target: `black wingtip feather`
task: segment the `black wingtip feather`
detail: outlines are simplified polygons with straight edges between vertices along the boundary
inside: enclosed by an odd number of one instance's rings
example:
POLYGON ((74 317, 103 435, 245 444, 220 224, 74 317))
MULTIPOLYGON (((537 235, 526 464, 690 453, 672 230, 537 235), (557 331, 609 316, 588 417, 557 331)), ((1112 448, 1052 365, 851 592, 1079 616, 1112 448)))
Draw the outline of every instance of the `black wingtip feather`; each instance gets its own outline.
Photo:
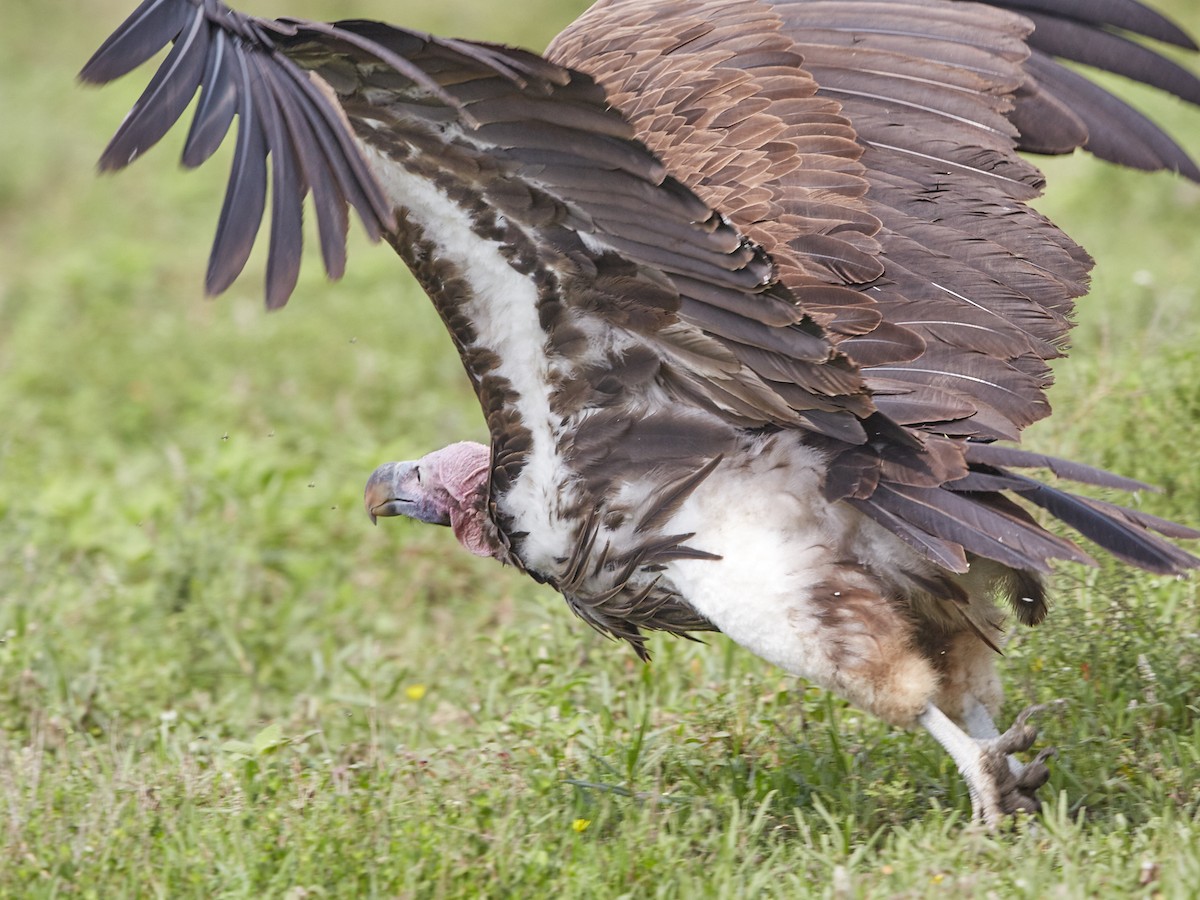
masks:
POLYGON ((212 37, 210 50, 202 78, 202 91, 182 155, 182 163, 189 168, 198 167, 215 153, 227 134, 237 110, 237 91, 229 65, 231 54, 228 45, 229 38, 224 31, 216 30, 212 37))
POLYGON ((246 55, 238 55, 236 59, 239 94, 239 123, 232 167, 206 275, 206 291, 211 295, 218 295, 228 288, 241 272, 248 259, 260 225, 265 207, 267 184, 266 160, 268 144, 251 82, 253 75, 246 55))
POLYGON ((199 10, 192 4, 178 0, 145 0, 105 41, 84 66, 78 76, 85 83, 101 85, 112 81, 128 73, 155 55, 180 33, 191 16, 199 14, 199 10))
POLYGON ((346 261, 346 236, 348 229, 347 201, 344 186, 347 179, 340 174, 339 163, 341 156, 335 141, 328 131, 320 126, 320 110, 304 98, 311 99, 307 94, 296 96, 301 123, 297 128, 303 128, 309 138, 296 144, 301 153, 302 164, 312 189, 318 224, 318 232, 324 267, 330 278, 337 279, 343 274, 346 261))
POLYGON ((1031 14, 1036 29, 1029 39, 1031 45, 1045 53, 1130 78, 1171 94, 1192 104, 1200 104, 1200 79, 1182 66, 1144 46, 1121 35, 1073 21, 1035 14, 1031 14))
POLYGON ((1200 49, 1192 38, 1179 26, 1167 17, 1137 0, 990 0, 991 4, 1023 13, 1041 13, 1084 22, 1096 26, 1119 29, 1190 50, 1200 49))
POLYGON ((1018 93, 1011 119, 1021 133, 1020 149, 1041 153, 1068 153, 1080 145, 1106 161, 1147 171, 1172 170, 1194 181, 1200 181, 1200 166, 1155 123, 1087 78, 1058 64, 1053 58, 1066 59, 1140 81, 1194 104, 1200 104, 1200 79, 1158 51, 1130 38, 1135 35, 1193 50, 1200 48, 1182 28, 1138 0, 987 0, 992 5, 1026 15, 1036 27, 1026 40, 1033 53, 1024 66, 1033 77, 1018 93))
MULTIPOLYGON (((277 309, 285 305, 297 283, 301 260, 303 201, 305 181, 299 167, 294 146, 290 141, 283 115, 264 118, 267 142, 270 148, 272 194, 271 228, 266 276, 266 302, 268 309, 277 309)), ((277 85, 266 65, 256 56, 257 78, 253 83, 255 101, 262 107, 278 106, 277 85)))
POLYGON ((172 49, 102 154, 99 165, 102 172, 123 168, 160 140, 180 117, 197 90, 205 67, 209 41, 209 31, 202 16, 197 14, 176 37, 172 49))
POLYGON ((1066 101, 1087 127, 1089 136, 1085 147, 1095 155, 1110 162, 1147 171, 1165 169, 1178 172, 1191 180, 1200 182, 1200 170, 1190 156, 1161 129, 1144 115, 1086 78, 1056 62, 1044 54, 1035 51, 1025 64, 1043 86, 1049 86, 1058 97, 1066 101))
POLYGON ((164 136, 201 87, 201 96, 183 149, 182 164, 194 168, 210 158, 224 140, 235 116, 239 119, 233 163, 206 277, 207 293, 223 292, 242 272, 260 228, 269 182, 272 198, 272 226, 267 265, 266 303, 271 309, 284 305, 295 287, 300 259, 303 200, 311 188, 317 211, 323 262, 331 279, 344 274, 348 204, 354 207, 372 240, 395 228, 395 213, 363 159, 331 94, 321 91, 279 48, 304 28, 402 66, 401 73, 419 79, 441 94, 447 93, 425 73, 360 36, 317 23, 269 21, 238 13, 216 0, 145 0, 88 61, 79 75, 84 82, 102 84, 126 74, 174 41, 174 46, 100 159, 101 170, 121 169, 164 136))

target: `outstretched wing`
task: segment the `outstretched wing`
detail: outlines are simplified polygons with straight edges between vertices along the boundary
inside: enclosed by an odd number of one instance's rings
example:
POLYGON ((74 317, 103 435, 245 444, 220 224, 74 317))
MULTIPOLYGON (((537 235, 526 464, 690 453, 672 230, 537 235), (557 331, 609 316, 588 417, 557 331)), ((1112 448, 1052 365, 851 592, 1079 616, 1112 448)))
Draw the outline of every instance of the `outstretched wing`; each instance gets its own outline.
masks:
MULTIPOLYGON (((1044 568, 1047 556, 1080 556, 1048 545, 1016 507, 982 490, 984 466, 969 441, 1016 440, 1024 427, 1048 414, 1049 360, 1062 354, 1075 298, 1085 293, 1091 261, 1082 249, 1025 203, 1041 191, 1041 173, 1016 153, 1018 149, 1063 153, 1082 145, 1115 162, 1200 176, 1188 156, 1140 113, 1050 57, 1058 55, 1126 74, 1196 103, 1200 84, 1189 72, 1122 36, 1121 29, 1191 47, 1184 33, 1139 3, 1074 0, 1016 0, 989 5, 941 0, 777 0, 675 4, 633 0, 598 3, 551 44, 548 57, 592 73, 672 172, 770 251, 799 303, 826 323, 839 349, 861 366, 878 411, 922 437, 922 451, 874 442, 849 447, 825 441, 835 458, 826 491, 855 505, 948 569, 965 570, 965 550, 1021 568, 1044 568)), ((1143 542, 1137 530, 1109 529, 1106 515, 1083 505, 1069 521, 1124 559, 1160 571, 1175 571, 1192 559, 1162 542, 1143 542)), ((992 465, 1029 463, 1015 451, 992 465)), ((1117 486, 1117 479, 1092 474, 1087 480, 1117 486)))
MULTIPOLYGON (((209 291, 221 291, 241 269, 263 213, 270 167, 273 220, 267 302, 281 306, 295 283, 301 202, 312 190, 328 271, 340 273, 347 204, 401 252, 440 308, 480 396, 495 446, 494 487, 510 487, 538 445, 566 455, 583 483, 595 491, 667 459, 694 469, 723 451, 723 438, 704 422, 803 429, 834 458, 826 493, 856 504, 946 568, 962 571, 969 551, 1022 568, 1044 568, 1049 557, 1084 558, 1070 544, 1048 535, 998 491, 1022 492, 1137 564, 1170 572, 1193 560, 1144 531, 1162 527, 1145 517, 1068 502, 1005 471, 1025 458, 975 459, 963 438, 1010 437, 1044 413, 1045 360, 1056 354, 1071 300, 1086 278, 1087 256, 1019 202, 1036 193, 1039 176, 1013 153, 1012 98, 1026 85, 1026 20, 984 7, 946 2, 620 2, 598 5, 556 44, 550 60, 507 48, 450 40, 367 22, 271 22, 233 13, 215 0, 148 0, 84 69, 84 79, 103 82, 126 72, 171 39, 176 44, 104 158, 105 167, 121 167, 160 137, 204 85, 184 162, 202 162, 239 117, 238 145, 209 272, 209 291), (467 296, 491 298, 498 285, 470 284, 471 263, 433 252, 406 205, 440 203, 477 246, 500 253, 522 329, 467 296), (851 13, 879 21, 896 12, 923 16, 915 44, 905 50, 885 28, 849 68, 837 44, 863 27, 834 21, 851 13), (818 6, 828 13, 814 37, 797 16, 818 6), (403 195, 415 179, 433 191, 415 201, 403 195), (546 415, 559 423, 538 437, 529 426, 546 415), (931 93, 924 103, 902 93, 912 84, 931 93), (823 51, 825 83, 812 73, 823 51)), ((677 536, 665 536, 663 553, 684 553, 677 536)))
POLYGON ((857 422, 872 411, 858 368, 832 346, 824 329, 779 283, 770 257, 665 170, 609 105, 591 78, 518 50, 436 37, 370 22, 266 21, 234 12, 211 0, 148 0, 101 48, 81 73, 86 81, 101 82, 120 76, 172 39, 175 46, 102 157, 102 169, 124 166, 160 138, 204 85, 183 160, 191 166, 209 157, 237 115, 239 121, 236 154, 209 269, 208 291, 222 291, 242 269, 262 216, 270 168, 274 219, 268 268, 268 304, 282 306, 294 285, 299 253, 301 203, 312 189, 327 269, 335 277, 343 267, 346 203, 357 208, 371 235, 397 236, 392 202, 379 187, 389 168, 399 169, 421 156, 455 172, 447 175, 558 254, 583 258, 583 278, 596 281, 595 260, 604 257, 603 286, 616 291, 622 278, 635 276, 648 284, 642 296, 612 297, 608 319, 650 317, 659 332, 677 322, 667 341, 677 393, 711 405, 745 424, 787 424, 861 441, 866 436, 857 422), (783 398, 764 384, 755 367, 785 374, 789 394, 783 398), (384 159, 370 172, 362 152, 363 141, 379 149, 384 159), (561 245, 568 231, 578 245, 566 253, 561 245))
POLYGON ((104 84, 130 72, 173 41, 171 51, 102 154, 99 165, 102 172, 124 168, 161 139, 177 121, 198 91, 203 88, 181 158, 185 166, 196 167, 208 160, 224 140, 235 117, 239 120, 233 165, 206 276, 206 290, 214 295, 224 291, 240 274, 248 258, 264 214, 268 180, 272 187, 272 228, 266 290, 268 307, 283 306, 295 286, 301 258, 302 202, 311 189, 325 268, 332 279, 344 272, 348 205, 354 207, 373 241, 394 226, 394 213, 354 144, 333 94, 278 50, 276 43, 295 35, 297 26, 241 14, 211 0, 145 0, 103 44, 79 73, 85 83, 104 84))
MULTIPOLYGON (((228 92, 225 108, 239 115, 238 146, 221 225, 250 238, 263 212, 269 162, 273 171, 272 195, 294 219, 310 185, 317 203, 344 209, 353 188, 373 202, 357 205, 409 264, 447 324, 480 399, 492 438, 491 511, 508 558, 563 590, 590 622, 639 644, 638 626, 680 631, 707 625, 676 597, 645 588, 626 598, 620 588, 636 568, 698 555, 681 535, 660 533, 671 514, 731 446, 737 426, 798 428, 852 442, 865 441, 873 407, 857 368, 779 282, 771 257, 665 170, 590 77, 518 50, 439 38, 369 22, 266 22, 232 13, 213 1, 159 0, 150 6, 183 11, 172 20, 136 14, 86 67, 85 77, 98 81, 121 74, 170 38, 198 50, 172 52, 105 159, 121 165, 159 138, 196 90, 197 72, 204 85, 196 131, 225 130, 229 112, 211 130, 207 94, 228 92), (632 552, 595 544, 599 525, 611 530, 619 520, 641 536, 632 552), (595 567, 614 575, 617 589, 582 595, 595 567), (645 497, 612 499, 640 482, 645 497), (322 177, 342 189, 317 196, 322 177), (188 69, 174 63, 192 53, 201 58, 188 69), (220 81, 223 66, 245 77, 220 81)), ((283 246, 289 279, 268 278, 268 301, 280 305, 294 284, 295 243, 272 244, 272 259, 283 246)), ((226 271, 232 244, 218 235, 213 265, 226 271)), ((345 223, 329 234, 340 244, 345 223)))

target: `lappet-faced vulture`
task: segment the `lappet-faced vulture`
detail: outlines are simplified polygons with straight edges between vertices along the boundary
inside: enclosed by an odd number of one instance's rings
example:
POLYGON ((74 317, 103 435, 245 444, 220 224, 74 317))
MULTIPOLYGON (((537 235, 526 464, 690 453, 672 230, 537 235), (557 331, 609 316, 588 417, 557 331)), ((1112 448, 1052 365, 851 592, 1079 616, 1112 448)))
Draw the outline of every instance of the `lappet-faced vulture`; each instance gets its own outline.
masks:
POLYGON ((992 723, 1002 695, 994 665, 1006 614, 1033 626, 1047 614, 1042 579, 1055 559, 1088 562, 1086 552, 1035 521, 1037 506, 1119 559, 1156 573, 1182 573, 1200 561, 1163 538, 1200 538, 1200 533, 1131 509, 1074 495, 1027 474, 1030 468, 1104 488, 1142 488, 1128 479, 1014 447, 1023 428, 1048 414, 1049 361, 1063 354, 1074 298, 1086 293, 1090 257, 1029 205, 1043 178, 1018 150, 1065 154, 1080 146, 1118 164, 1200 177, 1190 157, 1144 116, 1060 61, 1062 57, 1137 79, 1197 104, 1200 80, 1147 46, 1153 40, 1196 49, 1180 28, 1134 0, 601 0, 552 42, 545 55, 361 21, 268 20, 233 12, 217 0, 146 0, 83 68, 83 80, 106 83, 174 45, 101 159, 102 169, 122 168, 162 137, 201 89, 182 161, 193 167, 211 156, 237 117, 235 158, 206 280, 209 293, 224 291, 244 267, 272 189, 266 303, 283 306, 297 282, 303 198, 311 192, 326 271, 341 275, 349 206, 405 260, 441 315, 482 405, 490 443, 458 445, 376 470, 366 488, 367 511, 449 525, 467 549, 517 567, 560 591, 579 617, 645 655, 644 631, 720 631, 758 655, 899 727, 925 726, 966 776, 976 817, 992 826, 1014 810, 1032 810, 1047 771, 1040 756, 1024 767, 1012 757, 1035 737, 1024 716, 1003 734, 992 723))

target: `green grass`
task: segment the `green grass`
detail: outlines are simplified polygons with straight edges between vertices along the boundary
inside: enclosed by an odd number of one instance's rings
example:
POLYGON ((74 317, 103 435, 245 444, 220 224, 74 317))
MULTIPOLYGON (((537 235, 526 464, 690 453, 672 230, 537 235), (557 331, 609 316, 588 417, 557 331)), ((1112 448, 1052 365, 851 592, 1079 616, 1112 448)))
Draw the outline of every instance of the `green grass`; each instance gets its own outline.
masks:
MULTIPOLYGON (((361 484, 376 464, 484 433, 459 365, 431 310, 391 254, 355 238, 348 278, 327 286, 311 258, 291 307, 270 317, 260 311, 261 258, 228 297, 206 303, 199 290, 226 164, 185 176, 175 170, 178 137, 117 178, 95 178, 93 161, 146 77, 98 92, 76 87, 72 75, 129 4, 117 0, 9 3, 0 46, 0 436, 0 896, 343 897, 1194 896, 1200 881, 1200 620, 1195 582, 1150 577, 1114 566, 1063 569, 1047 626, 1017 634, 1004 661, 1010 716, 1025 703, 1065 696, 1071 706, 1045 722, 1044 741, 1060 747, 1043 820, 996 837, 963 827, 970 805, 951 763, 928 737, 894 732, 714 637, 705 646, 657 638, 650 667, 586 629, 552 592, 459 551, 448 531, 392 522, 373 530, 360 510, 361 484)), ((1197 524, 1200 499, 1200 299, 1195 273, 1200 227, 1200 190, 1171 178, 1122 173, 1077 158, 1049 166, 1055 190, 1042 205, 1101 259, 1094 295, 1082 303, 1075 358, 1060 366, 1054 418, 1032 430, 1031 444, 1163 485, 1164 494, 1139 498, 1143 508, 1197 524)), ((272 14, 379 16, 438 31, 541 45, 583 5, 544 0, 513 7, 459 0, 422 10, 385 3, 298 1, 254 6, 272 14)), ((1190 146, 1200 151, 1200 116, 1151 100, 1190 146)), ((1199 30, 1195 7, 1177 0, 1167 6, 1199 30)))

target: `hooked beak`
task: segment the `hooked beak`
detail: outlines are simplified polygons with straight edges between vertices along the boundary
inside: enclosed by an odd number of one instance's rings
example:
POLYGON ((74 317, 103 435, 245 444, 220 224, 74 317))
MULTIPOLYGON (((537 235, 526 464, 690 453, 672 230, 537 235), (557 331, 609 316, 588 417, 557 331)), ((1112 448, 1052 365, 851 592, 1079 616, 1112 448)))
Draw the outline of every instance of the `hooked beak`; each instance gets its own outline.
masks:
POLYGON ((438 508, 425 493, 417 476, 417 462, 406 461, 387 463, 377 468, 368 480, 364 493, 364 504, 367 514, 374 525, 381 516, 404 516, 428 523, 448 526, 451 522, 448 513, 438 508))

